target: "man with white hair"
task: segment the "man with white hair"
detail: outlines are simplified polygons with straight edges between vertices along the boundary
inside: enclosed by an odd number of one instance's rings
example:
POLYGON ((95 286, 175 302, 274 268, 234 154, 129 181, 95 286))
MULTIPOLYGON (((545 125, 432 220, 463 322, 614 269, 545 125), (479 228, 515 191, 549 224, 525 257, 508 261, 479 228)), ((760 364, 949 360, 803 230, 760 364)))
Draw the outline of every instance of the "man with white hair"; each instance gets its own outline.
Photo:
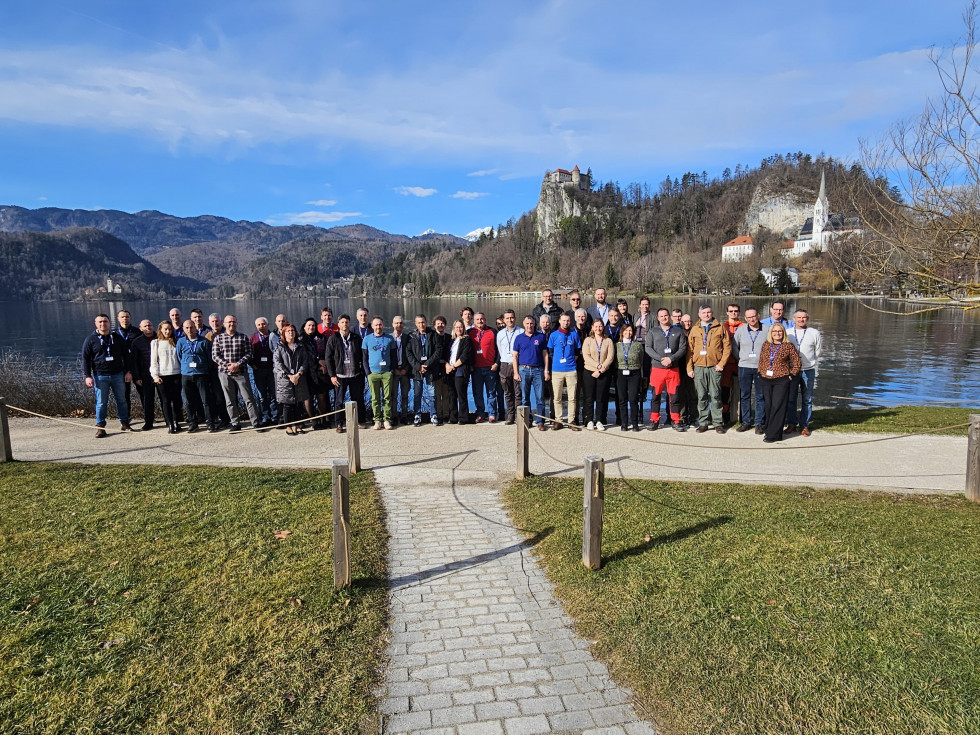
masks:
POLYGON ((815 378, 822 349, 822 336, 818 330, 809 326, 809 316, 807 310, 799 309, 794 313, 794 326, 786 331, 788 339, 798 350, 802 364, 802 370, 791 382, 790 386, 786 433, 794 433, 799 425, 801 435, 805 437, 810 436, 811 431, 812 407, 815 378), (803 402, 798 412, 797 403, 799 399, 803 402))

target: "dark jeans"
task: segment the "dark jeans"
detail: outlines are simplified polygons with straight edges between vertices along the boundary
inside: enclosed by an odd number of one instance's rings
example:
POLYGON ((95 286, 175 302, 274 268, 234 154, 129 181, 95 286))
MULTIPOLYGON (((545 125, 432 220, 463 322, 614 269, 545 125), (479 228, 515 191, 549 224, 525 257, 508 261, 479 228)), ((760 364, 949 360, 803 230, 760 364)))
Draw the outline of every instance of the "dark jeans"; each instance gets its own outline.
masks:
MULTIPOLYGON (((343 410, 345 406, 345 392, 349 392, 351 398, 357 405, 357 417, 358 423, 364 423, 366 419, 366 413, 364 401, 365 381, 363 376, 355 376, 350 378, 338 377, 340 387, 335 387, 334 410, 343 410)), ((346 426, 346 414, 342 413, 336 416, 338 426, 346 426)))
POLYGON ((230 417, 227 411, 225 402, 223 399, 223 392, 217 368, 214 368, 209 371, 208 376, 210 387, 210 408, 212 417, 215 423, 230 423, 230 417))
POLYGON ((765 439, 773 441, 778 441, 782 439, 791 381, 788 377, 769 379, 764 377, 761 379, 766 408, 765 439))
POLYGON ((762 380, 758 370, 754 368, 740 367, 738 375, 740 387, 740 423, 745 424, 753 424, 758 427, 765 426, 765 405, 762 380), (753 402, 752 398, 753 389, 755 394, 753 402))
POLYGON ((584 424, 595 422, 605 423, 607 418, 611 376, 608 372, 602 372, 598 378, 593 377, 592 373, 586 370, 583 375, 583 390, 584 394, 583 415, 584 424))
POLYGON ((631 370, 629 375, 624 375, 622 370, 617 370, 617 390, 616 394, 619 405, 619 420, 621 428, 631 425, 642 426, 642 415, 640 407, 641 370, 631 370))
POLYGON ((188 424, 192 426, 196 426, 203 421, 210 427, 215 425, 215 418, 212 409, 214 399, 212 391, 210 375, 182 375, 181 380, 188 424))
POLYGON ((411 383, 411 378, 409 374, 401 375, 393 374, 391 380, 391 413, 392 417, 399 421, 406 421, 412 412, 409 400, 411 383))
POLYGON ((267 368, 254 368, 250 370, 257 411, 263 423, 270 423, 275 421, 279 410, 275 397, 275 382, 273 369, 267 368))
POLYGON ((156 390, 159 395, 165 422, 168 426, 174 426, 177 422, 178 409, 181 405, 181 381, 182 377, 179 373, 174 375, 169 375, 161 376, 162 383, 156 385, 156 390))

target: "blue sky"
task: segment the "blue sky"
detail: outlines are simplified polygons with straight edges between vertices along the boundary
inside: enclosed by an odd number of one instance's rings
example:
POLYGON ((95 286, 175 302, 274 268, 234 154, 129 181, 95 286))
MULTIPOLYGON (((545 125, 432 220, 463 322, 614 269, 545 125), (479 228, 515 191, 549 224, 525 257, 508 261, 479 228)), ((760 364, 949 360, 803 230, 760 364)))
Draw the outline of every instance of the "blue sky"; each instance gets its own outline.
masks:
POLYGON ((534 1, 458 2, 335 2, 328 0, 136 3, 33 0, 4 9, 0 38, 0 203, 32 207, 155 209, 182 216, 209 214, 274 223, 365 224, 411 236, 429 228, 461 235, 533 209, 545 169, 591 166, 597 180, 658 182, 691 170, 715 175, 739 163, 754 165, 768 154, 799 150, 856 160, 859 139, 878 137, 893 120, 915 114, 939 86, 926 52, 961 37, 962 0, 769 2, 534 1))

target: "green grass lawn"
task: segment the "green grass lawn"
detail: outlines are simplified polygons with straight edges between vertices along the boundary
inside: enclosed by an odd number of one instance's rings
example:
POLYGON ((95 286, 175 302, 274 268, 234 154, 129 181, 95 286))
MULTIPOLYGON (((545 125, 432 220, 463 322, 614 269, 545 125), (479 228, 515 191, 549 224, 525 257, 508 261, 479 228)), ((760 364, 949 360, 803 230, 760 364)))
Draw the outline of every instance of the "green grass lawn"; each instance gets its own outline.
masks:
POLYGON ((330 473, 200 467, 86 466, 15 463, 0 468, 0 733, 240 733, 273 732, 356 733, 375 722, 372 690, 380 681, 387 617, 385 554, 387 543, 380 500, 371 475, 362 472, 351 481, 352 589, 333 590, 330 473))
MULTIPOLYGON (((813 425, 816 429, 845 432, 890 433, 915 433, 945 427, 962 425, 970 422, 970 414, 980 413, 980 408, 964 408, 925 406, 896 406, 892 407, 862 408, 833 408, 813 409, 813 425)), ((967 436, 968 430, 966 426, 933 432, 937 435, 967 436)))
POLYGON ((552 527, 556 530, 535 546, 581 634, 595 642, 595 653, 609 662, 615 677, 635 690, 640 710, 653 715, 666 732, 678 734, 767 733, 948 733, 980 733, 980 507, 959 497, 921 497, 760 487, 611 480, 606 485, 602 570, 592 573, 581 564, 582 480, 533 479, 511 485, 506 494, 516 522, 530 534, 552 527))

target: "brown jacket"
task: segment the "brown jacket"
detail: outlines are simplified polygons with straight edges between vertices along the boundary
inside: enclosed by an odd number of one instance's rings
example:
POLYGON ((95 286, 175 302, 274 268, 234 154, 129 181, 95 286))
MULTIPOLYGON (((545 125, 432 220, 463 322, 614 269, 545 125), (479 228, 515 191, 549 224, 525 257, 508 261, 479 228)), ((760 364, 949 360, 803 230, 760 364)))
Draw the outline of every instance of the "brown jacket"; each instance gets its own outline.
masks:
POLYGON ((707 334, 699 321, 694 324, 688 336, 687 370, 692 371, 695 366, 706 367, 724 366, 727 362, 731 352, 730 339, 727 329, 715 318, 708 327, 707 334), (700 353, 706 351, 705 356, 700 353))
POLYGON ((584 369, 590 374, 602 367, 602 372, 607 372, 612 364, 616 356, 614 344, 610 338, 604 336, 601 343, 601 352, 597 347, 595 337, 590 334, 583 343, 582 350, 584 369))
POLYGON ((759 353, 759 378, 772 380, 795 376, 801 371, 802 365, 800 357, 796 348, 792 343, 785 341, 777 345, 769 342, 765 343, 759 353), (770 368, 770 357, 772 357, 772 376, 766 375, 770 368))

